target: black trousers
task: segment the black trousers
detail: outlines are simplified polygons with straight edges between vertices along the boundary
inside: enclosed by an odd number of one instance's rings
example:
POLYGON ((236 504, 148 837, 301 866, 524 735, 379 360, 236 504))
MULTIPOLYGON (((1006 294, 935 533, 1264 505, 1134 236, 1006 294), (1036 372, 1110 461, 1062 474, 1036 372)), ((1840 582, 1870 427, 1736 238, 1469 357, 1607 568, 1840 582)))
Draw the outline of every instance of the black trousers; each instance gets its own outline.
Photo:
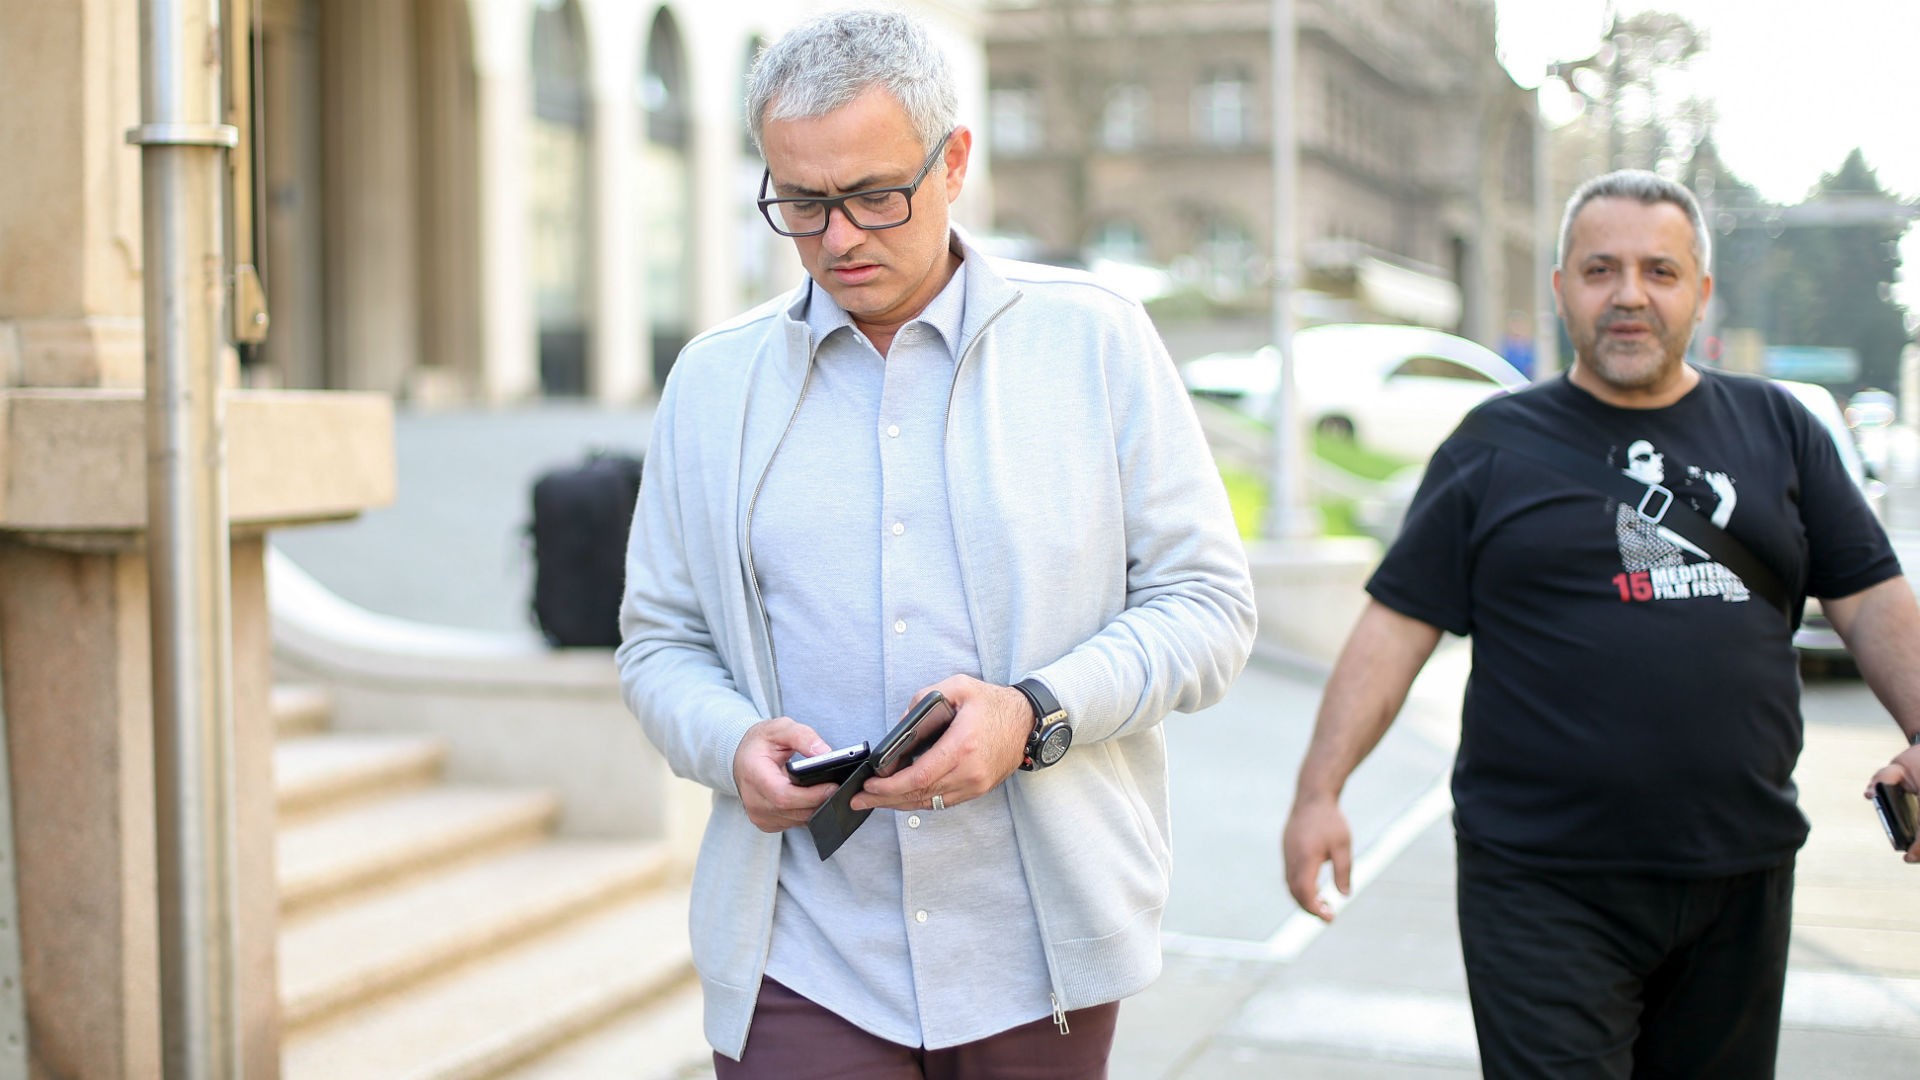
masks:
POLYGON ((1793 862, 1729 878, 1691 879, 1629 874, 1580 874, 1529 869, 1460 838, 1457 881, 1459 927, 1484 1076, 1488 1077, 1617 1080, 1670 1077, 1763 1080, 1774 1075, 1791 918, 1793 862))

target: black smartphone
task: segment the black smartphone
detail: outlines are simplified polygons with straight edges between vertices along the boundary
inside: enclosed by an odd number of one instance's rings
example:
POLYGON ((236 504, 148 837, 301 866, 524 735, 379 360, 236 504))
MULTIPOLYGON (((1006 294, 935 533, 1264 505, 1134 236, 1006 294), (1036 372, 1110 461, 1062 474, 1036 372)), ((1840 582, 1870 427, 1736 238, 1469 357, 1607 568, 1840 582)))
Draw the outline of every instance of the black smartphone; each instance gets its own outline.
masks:
POLYGON ((941 736, 954 718, 954 708, 938 691, 931 691, 921 698, 879 745, 873 753, 874 776, 889 777, 908 765, 941 736))
POLYGON ((839 784, 851 775, 869 756, 869 744, 864 742, 810 756, 795 756, 787 762, 786 768, 791 781, 798 786, 809 786, 827 783, 839 784))
POLYGON ((1874 801, 1876 810, 1894 848, 1903 852, 1911 848, 1916 837, 1916 828, 1920 826, 1920 799, 1900 785, 1876 783, 1874 787, 1874 801))

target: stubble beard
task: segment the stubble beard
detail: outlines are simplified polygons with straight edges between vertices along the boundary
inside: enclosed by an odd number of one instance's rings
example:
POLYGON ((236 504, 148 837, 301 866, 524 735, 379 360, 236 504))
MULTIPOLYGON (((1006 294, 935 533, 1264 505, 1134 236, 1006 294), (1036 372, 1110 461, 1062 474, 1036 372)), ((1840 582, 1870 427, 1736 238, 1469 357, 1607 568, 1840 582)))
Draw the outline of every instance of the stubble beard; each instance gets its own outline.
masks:
POLYGON ((1661 320, 1649 313, 1632 316, 1632 320, 1647 323, 1652 333, 1645 339, 1629 342, 1610 337, 1607 332, 1608 324, 1615 319, 1628 317, 1615 314, 1603 315, 1591 328, 1586 341, 1576 343, 1576 355, 1594 375, 1609 386, 1622 391, 1641 391, 1660 385, 1683 365, 1691 334, 1673 334, 1661 320))

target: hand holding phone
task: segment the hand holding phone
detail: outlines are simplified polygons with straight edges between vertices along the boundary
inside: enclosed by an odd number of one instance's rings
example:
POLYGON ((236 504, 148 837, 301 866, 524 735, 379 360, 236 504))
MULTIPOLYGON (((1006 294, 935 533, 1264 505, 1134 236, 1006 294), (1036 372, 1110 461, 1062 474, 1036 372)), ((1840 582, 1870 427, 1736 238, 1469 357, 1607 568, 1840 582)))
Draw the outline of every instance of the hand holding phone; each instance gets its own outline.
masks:
POLYGON ((854 745, 811 756, 796 755, 787 762, 786 769, 790 780, 797 786, 810 786, 827 783, 837 784, 846 780, 869 755, 869 744, 863 741, 854 745))
POLYGON ((1899 784, 1874 783, 1874 802, 1876 810, 1894 848, 1902 853, 1910 850, 1920 829, 1920 798, 1899 784))
POLYGON ((955 710, 939 691, 928 691, 887 736, 873 754, 874 767, 873 774, 877 777, 888 777, 910 764, 942 735, 955 718, 955 710))

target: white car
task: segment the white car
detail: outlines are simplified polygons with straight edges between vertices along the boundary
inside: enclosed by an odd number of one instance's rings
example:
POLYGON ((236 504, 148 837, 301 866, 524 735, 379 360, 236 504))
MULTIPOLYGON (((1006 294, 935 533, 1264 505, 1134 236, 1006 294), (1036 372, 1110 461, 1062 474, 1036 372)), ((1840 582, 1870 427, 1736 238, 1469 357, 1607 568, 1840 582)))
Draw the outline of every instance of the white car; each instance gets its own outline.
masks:
MULTIPOLYGON (((1853 433, 1832 393, 1825 388, 1814 384, 1774 379, 1776 384, 1800 401, 1824 427, 1833 441, 1848 475, 1859 488, 1876 515, 1880 514, 1885 488, 1883 482, 1868 475, 1853 433)), ((1794 644, 1802 655, 1818 660, 1840 659, 1847 655, 1846 646, 1822 612, 1817 599, 1808 597, 1801 625, 1794 637, 1794 644)))
MULTIPOLYGON (((1294 335, 1295 378, 1302 420, 1319 432, 1351 438, 1371 451, 1422 465, 1471 408, 1496 393, 1526 385, 1527 378, 1496 353, 1476 343, 1436 330, 1409 325, 1338 324, 1305 328, 1294 335)), ((1249 415, 1268 420, 1278 382, 1278 353, 1270 346, 1251 353, 1216 353, 1182 364, 1182 379, 1193 394, 1227 402, 1249 415)))

